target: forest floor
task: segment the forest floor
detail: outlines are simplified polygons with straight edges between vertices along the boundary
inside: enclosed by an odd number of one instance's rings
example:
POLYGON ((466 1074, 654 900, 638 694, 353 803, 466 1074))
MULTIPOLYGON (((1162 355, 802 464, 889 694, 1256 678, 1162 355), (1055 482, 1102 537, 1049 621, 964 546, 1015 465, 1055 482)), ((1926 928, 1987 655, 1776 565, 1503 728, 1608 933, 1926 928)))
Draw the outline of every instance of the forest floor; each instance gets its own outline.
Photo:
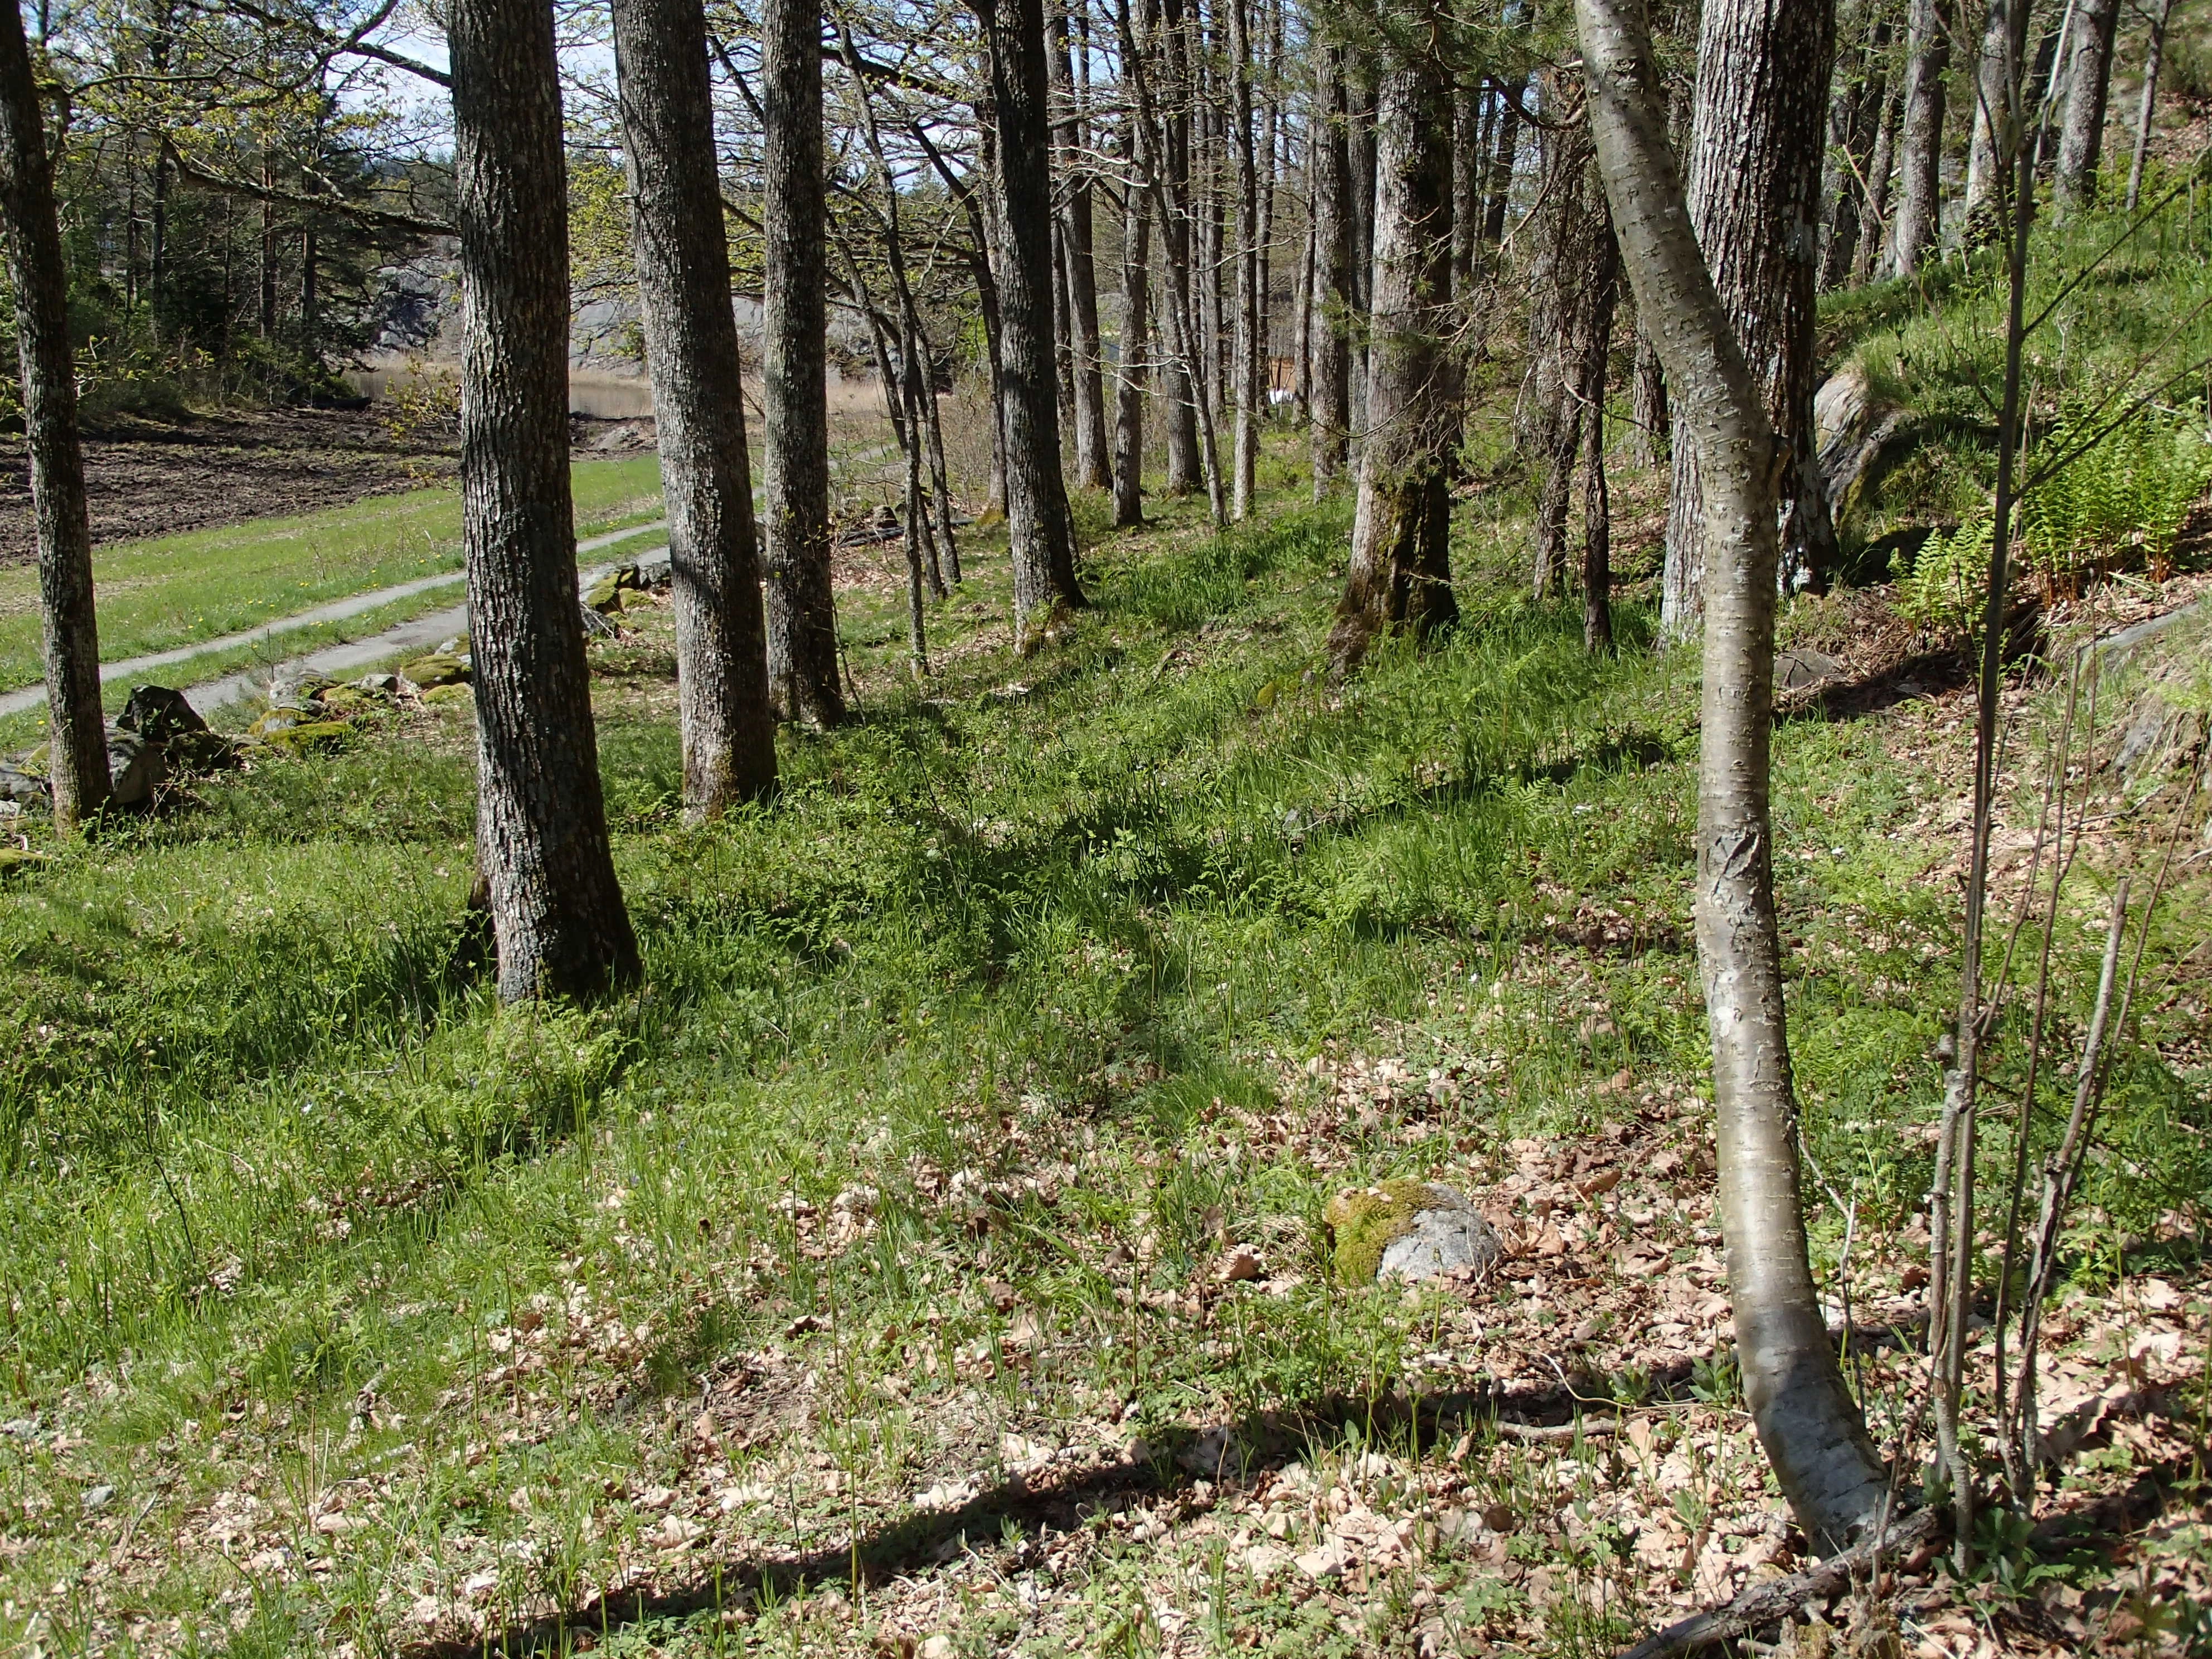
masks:
MULTIPOLYGON (((1080 501, 1091 608, 1036 657, 1010 653, 1003 534, 970 533, 966 586, 929 609, 931 678, 908 674, 898 547, 848 550, 839 599, 858 717, 833 734, 785 733, 781 799, 703 830, 680 823, 670 617, 643 601, 592 652, 603 778, 647 984, 596 1011, 501 1010, 455 952, 471 865, 472 742, 466 702, 374 717, 336 754, 277 757, 174 794, 161 814, 15 869, 0 890, 0 1153, 8 1172, 0 1452, 0 1643, 22 1654, 544 1651, 707 1654, 1595 1654, 1803 1559, 1741 1407, 1713 1202, 1704 1018, 1689 933, 1696 664, 1648 650, 1650 616, 1626 599, 1618 661, 1583 655, 1577 611, 1525 598, 1512 526, 1463 514, 1455 563, 1466 620, 1449 642, 1336 684, 1317 672, 1349 516, 1271 451, 1260 521, 1217 538, 1191 503, 1158 501, 1153 530, 1114 536, 1080 501), (1404 1175, 1450 1182, 1493 1218, 1511 1252, 1493 1278, 1409 1291, 1334 1283, 1319 1216, 1339 1188, 1404 1175)), ((2028 1521, 1994 1527, 1968 1583, 1925 1552, 1785 1638, 1796 1652, 2187 1654, 2212 1641, 2212 1276, 2203 1258, 2212 1134, 2212 870, 2194 823, 2154 923, 2047 1348, 2045 1406, 2064 1460, 2028 1521)), ((1972 714, 1955 683, 1872 647, 1875 600, 1796 604, 1784 640, 1869 657, 1777 730, 1778 861, 1817 1267, 1874 1432, 1891 1448, 1915 1420, 1936 1042, 1954 1002, 1972 714)), ((2129 794, 2099 774, 2053 950, 2062 1047, 2078 1041, 2115 882, 2148 890, 2179 790, 2129 794)), ((2000 897, 2016 900, 2058 688, 2025 672, 2012 688, 2000 897)), ((2203 591, 2197 576, 2106 589, 2060 626, 2093 633, 2203 591)), ((2016 1101, 2023 1044, 2002 1028, 1991 1073, 2016 1101)), ((2008 1161, 2014 1115, 1991 1108, 1983 1156, 2008 1161)))

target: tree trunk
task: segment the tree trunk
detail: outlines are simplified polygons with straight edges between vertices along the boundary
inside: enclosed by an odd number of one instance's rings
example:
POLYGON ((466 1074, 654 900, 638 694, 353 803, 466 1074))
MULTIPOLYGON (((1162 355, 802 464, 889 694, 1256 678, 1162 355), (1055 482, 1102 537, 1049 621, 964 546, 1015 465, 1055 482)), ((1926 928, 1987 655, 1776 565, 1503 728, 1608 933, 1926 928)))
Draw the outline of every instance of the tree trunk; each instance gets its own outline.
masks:
POLYGON ((1618 295, 1620 253, 1602 186, 1593 165, 1589 185, 1597 229, 1593 238, 1578 386, 1579 400, 1586 412, 1584 541, 1582 575, 1586 651, 1610 653, 1614 644, 1610 602, 1609 497, 1607 480, 1604 410, 1612 330, 1618 295))
POLYGON ((1630 448, 1631 464, 1653 467, 1666 461, 1668 455, 1668 402, 1662 362, 1638 316, 1633 372, 1633 416, 1636 430, 1630 448))
POLYGON ((1312 308, 1312 422, 1310 440, 1313 488, 1317 501, 1345 467, 1352 419, 1349 337, 1356 307, 1352 272, 1352 182, 1347 132, 1348 110, 1342 48, 1325 43, 1316 47, 1316 90, 1309 142, 1313 147, 1313 198, 1310 210, 1316 252, 1312 308))
MULTIPOLYGON (((2028 7, 2019 7, 2016 27, 2013 0, 1986 0, 1975 77, 1967 172, 1962 215, 1965 240, 1968 246, 1978 246, 2002 234, 2001 203, 2008 197, 2013 147, 2002 136, 2012 117, 2012 89, 2025 78, 2017 70, 2024 58, 2028 7)), ((1972 0, 1966 0, 1962 9, 1971 14, 1972 0)))
POLYGON ((1762 1444, 1800 1523, 1821 1552, 1831 1553, 1880 1519, 1888 1484, 1828 1339, 1807 1255, 1771 865, 1770 793, 1772 661, 1778 556, 1775 441, 1764 397, 1698 248, 1675 176, 1648 37, 1621 0, 1577 0, 1598 153, 1638 307, 1662 353, 1685 439, 1702 454, 1710 578, 1704 659, 1696 926, 1712 1038, 1720 1201, 1743 1387, 1762 1444))
POLYGON ((43 648, 50 738, 49 778, 56 829, 67 833, 101 810, 112 789, 102 707, 88 506, 77 417, 76 369, 67 313, 68 276, 59 236, 52 175, 40 100, 20 9, 10 3, 0 10, 0 213, 3 216, 23 391, 24 416, 36 526, 43 648))
POLYGON ((2144 70, 2137 115, 2125 206, 2130 216, 2137 211, 2148 144, 2154 117, 2157 90, 2162 66, 2164 41, 2173 0, 2157 0, 2156 9, 2149 15, 2144 70))
POLYGON ((783 716, 828 728, 842 721, 846 710, 839 670, 831 558, 826 387, 826 252, 819 0, 766 0, 762 15, 765 275, 763 332, 764 514, 768 679, 783 716))
POLYGON ((1057 612, 1085 605, 1074 573, 1071 518, 1062 472, 1054 377, 1051 292, 1049 127, 1042 0, 980 0, 979 15, 988 36, 1002 218, 1000 280, 1003 331, 1007 508, 1012 548, 1017 641, 1025 649, 1036 646, 1057 612))
POLYGON ((776 782, 775 732, 767 681, 765 635, 738 336, 730 301, 730 274, 719 191, 703 11, 699 0, 614 0, 612 20, 625 155, 630 177, 635 255, 670 532, 685 813, 695 820, 714 818, 737 801, 763 797, 776 782))
POLYGON ((1601 216, 1589 187, 1595 154, 1577 105, 1559 96, 1564 73, 1547 70, 1545 83, 1546 113, 1559 116, 1560 126, 1544 135, 1539 185, 1541 235, 1529 275, 1532 291, 1529 367, 1522 397, 1521 441, 1526 453, 1543 458, 1544 472, 1532 529, 1532 589, 1538 599, 1548 599, 1565 578, 1568 519, 1586 411, 1580 391, 1592 277, 1597 260, 1601 216))
MULTIPOLYGON (((1154 35, 1165 103, 1161 111, 1160 155, 1154 159, 1164 201, 1158 213, 1163 268, 1162 321, 1189 314, 1193 294, 1191 216, 1191 149, 1188 112, 1190 82, 1188 15, 1185 0, 1164 0, 1160 27, 1154 35)), ((1184 357, 1182 344, 1172 344, 1158 380, 1163 395, 1166 438, 1165 489, 1171 495, 1187 495, 1204 486, 1197 419, 1197 389, 1191 381, 1195 365, 1184 357)))
POLYGON ((1064 118, 1056 136, 1064 182, 1059 219, 1062 283, 1066 295, 1075 481, 1079 488, 1109 488, 1111 483, 1103 407, 1103 385, 1097 303, 1092 183, 1085 149, 1089 141, 1087 114, 1069 71, 1071 46, 1065 13, 1054 9, 1050 68, 1066 102, 1064 118))
POLYGON ((532 0, 456 0, 448 15, 464 335, 461 428, 464 535, 476 696, 478 762, 477 854, 492 920, 501 999, 586 995, 638 974, 640 956, 613 868, 603 804, 576 579, 567 429, 569 293, 563 131, 552 10, 532 0))
POLYGON ((2063 215, 2085 209, 2095 201, 2120 0, 2079 0, 2072 26, 2062 129, 2054 183, 2056 202, 2063 215))
POLYGON ((1855 285, 1869 282, 1885 253, 1891 224, 1892 180, 1895 169, 1896 147, 1904 100, 1901 77, 1892 77, 1867 175, 1868 197, 1862 215, 1863 222, 1849 278, 1855 285))
POLYGON ((1255 484, 1261 410, 1255 398, 1266 347, 1258 332, 1260 321, 1259 267, 1261 247, 1258 173, 1252 92, 1253 52, 1248 0, 1222 0, 1228 15, 1231 82, 1229 155, 1236 195, 1236 248, 1230 407, 1232 411, 1231 517, 1238 521, 1250 515, 1255 484))
POLYGON ((1530 80, 1525 72, 1503 87, 1504 106, 1498 123, 1496 151, 1491 167, 1488 204, 1482 233, 1484 240, 1494 246, 1502 240, 1510 204, 1521 119, 1519 111, 1520 100, 1526 95, 1530 80))
POLYGON ((1142 189, 1133 182, 1127 185, 1124 214, 1122 277, 1124 302, 1115 404, 1114 477, 1116 528, 1136 527, 1144 522, 1142 489, 1145 440, 1144 417, 1150 354, 1149 265, 1151 252, 1151 218, 1142 189))
POLYGON ((1450 256, 1450 99, 1442 66, 1425 53, 1387 66, 1378 91, 1376 149, 1378 182, 1368 426, 1361 449, 1349 573, 1328 644, 1337 672, 1353 672, 1381 635, 1401 629, 1419 640, 1456 620, 1449 565, 1449 464, 1455 428, 1457 379, 1449 361, 1450 256))
POLYGON ((1822 289, 1844 286, 1854 268, 1864 227, 1874 157, 1887 101, 1887 64, 1891 29, 1887 18, 1876 17, 1863 46, 1854 51, 1854 73, 1847 88, 1840 73, 1830 121, 1830 152, 1836 161, 1835 175, 1825 191, 1832 207, 1820 281, 1822 289))
POLYGON ((1472 292, 1482 213, 1483 154, 1481 142, 1481 114, 1486 100, 1486 85, 1471 86, 1462 82, 1454 88, 1452 125, 1452 289, 1455 302, 1463 307, 1472 292))
POLYGON ((1940 246, 1940 173, 1946 106, 1946 82, 1951 52, 1950 32, 1939 0, 1911 0, 1899 200, 1893 240, 1893 269, 1899 276, 1912 276, 1928 254, 1940 246))
MULTIPOLYGON (((1701 21, 1687 198, 1694 234, 1783 444, 1785 561, 1817 579, 1828 563, 1833 533, 1820 488, 1812 438, 1820 178, 1833 17, 1826 0, 1775 6, 1767 0, 1707 0, 1701 21)), ((1662 628, 1668 638, 1682 639, 1697 630, 1701 610, 1706 515, 1701 505, 1697 446, 1674 445, 1662 628)))

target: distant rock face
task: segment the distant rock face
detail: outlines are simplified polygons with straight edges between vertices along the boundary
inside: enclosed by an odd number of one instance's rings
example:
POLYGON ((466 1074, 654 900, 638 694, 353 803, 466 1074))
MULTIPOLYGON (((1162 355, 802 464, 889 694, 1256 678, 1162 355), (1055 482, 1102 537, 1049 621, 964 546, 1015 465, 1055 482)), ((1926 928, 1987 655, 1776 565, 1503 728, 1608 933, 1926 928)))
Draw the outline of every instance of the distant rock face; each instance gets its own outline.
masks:
POLYGON ((1461 1193, 1441 1183, 1401 1180, 1341 1191, 1329 1204, 1324 1216, 1332 1235, 1334 1265, 1339 1279, 1346 1283, 1367 1283, 1387 1277, 1413 1280, 1481 1274, 1495 1266, 1505 1254, 1499 1236, 1461 1193))

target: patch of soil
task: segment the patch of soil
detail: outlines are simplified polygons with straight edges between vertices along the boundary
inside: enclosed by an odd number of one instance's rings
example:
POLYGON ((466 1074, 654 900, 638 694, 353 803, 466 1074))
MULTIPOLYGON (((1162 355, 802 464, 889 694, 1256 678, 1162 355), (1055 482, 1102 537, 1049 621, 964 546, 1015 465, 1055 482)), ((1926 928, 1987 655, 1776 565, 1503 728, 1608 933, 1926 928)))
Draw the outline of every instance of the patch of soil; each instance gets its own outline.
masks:
MULTIPOLYGON (((205 528, 267 516, 295 514, 449 480, 458 471, 458 434, 449 424, 400 435, 387 423, 386 410, 284 408, 207 415, 174 424, 127 418, 83 439, 94 545, 205 528)), ((0 568, 28 562, 36 556, 25 439, 0 434, 0 568)), ((576 459, 597 459, 650 450, 655 446, 652 419, 613 421, 571 416, 570 441, 576 459)))
MULTIPOLYGON (((93 536, 96 545, 203 528, 263 516, 299 514, 448 478, 457 465, 458 447, 447 433, 398 438, 375 410, 281 408, 204 416, 174 424, 131 419, 85 436, 84 447, 93 536)), ((36 555, 26 444, 21 434, 0 437, 0 568, 27 562, 36 555)))

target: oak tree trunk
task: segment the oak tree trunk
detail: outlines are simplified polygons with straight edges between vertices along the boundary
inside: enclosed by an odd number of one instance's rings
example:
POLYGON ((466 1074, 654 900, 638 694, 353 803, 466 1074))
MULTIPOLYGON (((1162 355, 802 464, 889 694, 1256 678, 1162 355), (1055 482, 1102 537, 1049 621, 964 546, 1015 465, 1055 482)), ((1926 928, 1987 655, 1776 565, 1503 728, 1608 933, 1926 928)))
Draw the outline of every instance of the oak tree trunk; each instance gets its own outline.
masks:
POLYGON ((685 813, 695 819, 714 817, 737 801, 764 796, 776 781, 775 734, 767 678, 764 624, 739 358, 717 174, 704 15, 701 0, 614 0, 612 20, 620 105, 632 198, 634 249, 670 534, 685 813))
POLYGON ((1880 1519, 1888 1485, 1828 1338, 1808 1257, 1796 1139, 1796 1115, 1784 1018, 1782 962, 1773 896, 1770 791, 1772 662, 1778 557, 1775 437, 1764 395, 1699 250, 1675 173, 1648 37, 1627 0, 1577 0, 1596 145, 1638 308, 1664 357, 1684 442, 1700 452, 1708 566, 1698 806, 1696 927, 1711 1034, 1722 1221, 1745 1395, 1765 1450, 1798 1521, 1820 1550, 1832 1553, 1880 1519))
POLYGON ((640 956, 613 868, 599 777, 574 556, 567 428, 569 305, 565 158, 552 9, 539 0, 456 0, 449 13, 458 226, 463 295, 462 494, 478 753, 477 860, 492 921, 501 999, 587 995, 638 974, 640 956))
POLYGON ((826 390, 826 248, 819 0, 764 0, 761 20, 764 198, 762 209, 765 258, 763 377, 767 670, 770 690, 785 718, 826 727, 839 724, 847 711, 840 678, 832 578, 826 390))
POLYGON ((1349 571, 1328 646, 1336 672, 1356 670, 1376 639, 1386 632, 1405 631, 1419 640, 1456 620, 1449 565, 1449 466, 1457 414, 1457 377, 1448 360, 1450 288, 1450 98, 1443 68, 1425 52, 1387 65, 1378 91, 1376 131, 1377 180, 1370 369, 1349 571))
POLYGON ((1038 645, 1056 612, 1085 605, 1075 575, 1071 516, 1062 473, 1053 362, 1050 132, 1042 0, 980 0, 978 12, 988 40, 1001 225, 1000 267, 1007 497, 1018 642, 1025 649, 1038 645))
POLYGON ((1941 0, 1911 0, 1905 94, 1897 214, 1893 236, 1892 269, 1899 276, 1911 276, 1940 242, 1940 176, 1951 40, 1941 0))
POLYGON ((0 15, 0 213, 4 213, 9 273, 13 291, 38 553, 41 625, 50 738, 50 785, 56 828, 65 832, 99 811, 110 795, 111 778, 102 709, 88 516, 77 414, 76 368, 68 320, 68 277, 59 237, 51 159, 21 10, 8 0, 0 15))
POLYGON ((2056 200, 2062 213, 2076 211, 2094 203, 2121 0, 2078 0, 2070 40, 2062 128, 2054 183, 2056 200))

